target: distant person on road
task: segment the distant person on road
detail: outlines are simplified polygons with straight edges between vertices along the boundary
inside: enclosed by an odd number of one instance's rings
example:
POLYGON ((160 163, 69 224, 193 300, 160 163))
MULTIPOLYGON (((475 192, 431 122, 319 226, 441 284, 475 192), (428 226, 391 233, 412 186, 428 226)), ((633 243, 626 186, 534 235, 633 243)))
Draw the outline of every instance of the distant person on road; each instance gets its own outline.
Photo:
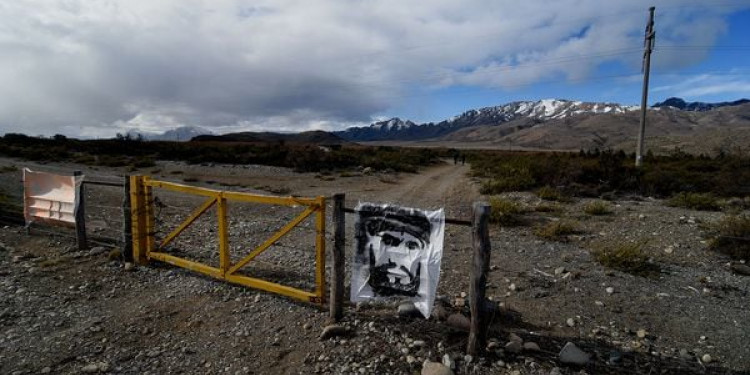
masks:
POLYGON ((454 158, 454 165, 457 165, 459 157, 459 153, 457 152, 455 152, 454 155, 453 160, 454 158))
POLYGON ((465 165, 466 157, 465 155, 461 155, 461 161, 462 165, 465 165))

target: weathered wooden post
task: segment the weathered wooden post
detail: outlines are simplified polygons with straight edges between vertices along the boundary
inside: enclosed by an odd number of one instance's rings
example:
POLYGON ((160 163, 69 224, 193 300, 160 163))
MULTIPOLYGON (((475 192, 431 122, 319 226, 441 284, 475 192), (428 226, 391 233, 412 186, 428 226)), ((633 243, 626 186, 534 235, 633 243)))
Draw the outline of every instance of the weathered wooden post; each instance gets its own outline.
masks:
POLYGON ((473 243, 473 263, 471 271, 470 290, 470 301, 471 321, 470 332, 467 347, 467 354, 476 356, 478 352, 484 350, 486 343, 486 315, 484 310, 485 306, 485 291, 491 251, 488 226, 490 213, 490 206, 485 202, 475 202, 473 206, 472 231, 473 243))
MULTIPOLYGON (((76 191, 77 201, 74 214, 75 218, 75 225, 77 246, 79 250, 84 250, 88 248, 87 243, 85 220, 85 191, 83 178, 80 184, 77 184, 76 191)), ((74 171, 73 174, 74 177, 82 176, 84 174, 80 171, 74 171)))
POLYGON ((330 294, 330 321, 337 322, 342 318, 343 314, 344 283, 345 271, 345 214, 344 210, 345 200, 345 194, 335 194, 333 197, 333 214, 334 236, 333 259, 333 265, 330 294))
POLYGON ((133 262, 132 229, 131 205, 130 186, 130 177, 126 175, 123 179, 123 199, 122 204, 123 220, 122 243, 122 251, 123 257, 126 262, 133 262))

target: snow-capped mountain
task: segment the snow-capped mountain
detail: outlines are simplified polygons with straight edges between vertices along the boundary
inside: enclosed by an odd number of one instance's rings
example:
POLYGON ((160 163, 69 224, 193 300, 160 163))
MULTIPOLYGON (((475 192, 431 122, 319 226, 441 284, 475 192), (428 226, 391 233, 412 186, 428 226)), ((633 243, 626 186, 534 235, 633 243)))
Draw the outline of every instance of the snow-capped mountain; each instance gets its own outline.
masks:
POLYGON ((365 127, 355 127, 335 133, 343 138, 354 141, 397 140, 410 140, 434 138, 442 136, 462 128, 486 125, 500 125, 511 121, 525 118, 537 122, 542 122, 554 119, 560 119, 585 114, 624 113, 638 109, 638 106, 625 106, 614 103, 599 103, 575 101, 552 99, 546 99, 537 101, 519 101, 497 106, 470 110, 450 119, 437 123, 416 124, 410 121, 405 121, 398 118, 377 122, 365 127))
POLYGON ((183 126, 168 130, 163 133, 145 132, 134 130, 127 131, 127 134, 134 138, 138 137, 140 135, 143 139, 148 140, 175 141, 188 141, 197 136, 204 135, 212 135, 212 132, 204 128, 191 126, 183 126))

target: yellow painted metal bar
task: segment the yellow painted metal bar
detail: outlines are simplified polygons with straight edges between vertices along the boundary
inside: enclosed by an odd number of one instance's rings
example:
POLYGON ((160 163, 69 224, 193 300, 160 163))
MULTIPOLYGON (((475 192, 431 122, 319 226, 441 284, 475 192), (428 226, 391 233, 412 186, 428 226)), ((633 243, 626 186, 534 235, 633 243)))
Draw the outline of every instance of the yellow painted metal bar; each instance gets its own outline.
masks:
POLYGON ((218 190, 191 186, 175 183, 163 181, 153 180, 149 180, 145 182, 147 186, 166 189, 168 190, 196 195, 206 196, 211 197, 216 197, 222 192, 218 190))
POLYGON ((316 296, 320 298, 320 302, 324 303, 325 279, 325 232, 326 234, 325 225, 325 197, 318 197, 317 200, 318 206, 316 214, 316 282, 316 288, 315 292, 316 296))
POLYGON ((229 243, 228 238, 227 209, 227 201, 223 196, 217 197, 218 203, 217 209, 218 223, 219 255, 220 265, 221 270, 225 272, 229 269, 230 265, 229 243))
POLYGON ((316 207, 308 207, 298 216, 279 230, 271 237, 251 252, 244 258, 229 269, 227 273, 232 274, 245 265, 290 231, 311 214, 316 211, 316 207))
POLYGON ((152 188, 148 184, 149 180, 149 176, 142 176, 144 196, 144 206, 145 208, 144 213, 146 225, 146 231, 145 235, 146 241, 146 256, 155 249, 155 223, 154 202, 152 188))
POLYGON ((179 267, 202 273, 217 278, 222 278, 222 272, 220 269, 196 262, 164 253, 152 251, 148 254, 150 258, 162 261, 173 265, 179 267))
POLYGON ((261 195, 237 192, 223 192, 218 190, 191 186, 171 182, 152 180, 147 180, 145 183, 146 186, 161 188, 169 190, 197 195, 208 196, 216 196, 221 193, 226 199, 246 202, 257 203, 272 204, 290 206, 299 206, 297 205, 311 206, 317 204, 317 200, 309 198, 287 197, 282 197, 261 195))
POLYGON ((274 293, 290 297, 306 302, 316 302, 320 300, 315 294, 294 288, 270 282, 264 280, 241 275, 228 275, 224 276, 226 280, 231 282, 274 293))
POLYGON ((290 206, 312 206, 317 204, 317 200, 309 198, 287 197, 267 196, 236 192, 224 192, 224 197, 231 200, 254 203, 281 205, 290 206))
POLYGON ((184 221, 174 230, 162 240, 157 249, 162 249, 172 241, 178 235, 183 231, 190 225, 199 217, 206 211, 216 203, 217 198, 210 198, 206 201, 199 207, 184 221))

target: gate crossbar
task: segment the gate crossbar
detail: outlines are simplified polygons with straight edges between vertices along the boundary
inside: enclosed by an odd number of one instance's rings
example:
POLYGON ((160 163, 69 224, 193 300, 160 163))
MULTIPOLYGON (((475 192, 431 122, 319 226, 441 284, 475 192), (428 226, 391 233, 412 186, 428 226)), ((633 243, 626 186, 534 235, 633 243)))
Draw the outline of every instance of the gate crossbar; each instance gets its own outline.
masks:
POLYGON ((324 303, 325 277, 325 197, 309 198, 264 196, 246 193, 220 191, 168 182, 152 180, 146 176, 130 176, 134 259, 143 265, 151 259, 157 260, 231 282, 310 302, 324 303), (312 214, 316 214, 316 232, 315 247, 316 251, 315 292, 310 292, 237 273, 242 268, 292 230, 312 214), (287 206, 306 206, 306 209, 234 265, 230 263, 227 216, 227 200, 287 206), (198 218, 216 204, 217 206, 219 253, 219 268, 175 256, 161 251, 198 218), (206 201, 194 211, 156 246, 154 236, 154 217, 152 188, 161 188, 172 191, 208 197, 206 201))

